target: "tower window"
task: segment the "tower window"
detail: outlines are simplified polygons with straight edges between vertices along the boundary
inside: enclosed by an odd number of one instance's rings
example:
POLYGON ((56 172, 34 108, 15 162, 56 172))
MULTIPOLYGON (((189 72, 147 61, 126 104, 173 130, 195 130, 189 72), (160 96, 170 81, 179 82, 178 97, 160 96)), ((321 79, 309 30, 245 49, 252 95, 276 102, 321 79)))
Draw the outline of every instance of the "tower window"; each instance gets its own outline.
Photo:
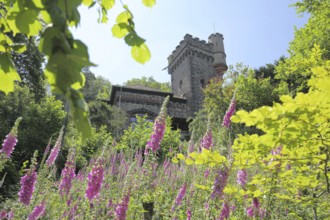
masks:
POLYGON ((202 89, 203 88, 205 87, 205 83, 204 79, 201 79, 200 81, 202 89))

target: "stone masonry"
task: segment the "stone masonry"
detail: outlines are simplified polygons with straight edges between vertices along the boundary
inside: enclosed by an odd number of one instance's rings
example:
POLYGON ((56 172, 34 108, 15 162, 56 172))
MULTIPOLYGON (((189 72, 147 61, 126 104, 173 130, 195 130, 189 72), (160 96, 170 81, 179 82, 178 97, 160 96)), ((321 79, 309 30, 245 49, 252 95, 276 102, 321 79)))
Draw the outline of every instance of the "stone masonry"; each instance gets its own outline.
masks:
POLYGON ((218 33, 210 35, 208 43, 198 38, 194 38, 187 33, 184 38, 168 58, 168 72, 171 76, 171 84, 174 95, 179 97, 186 98, 188 110, 187 109, 188 116, 193 117, 195 113, 201 108, 203 100, 203 93, 202 89, 208 84, 211 78, 218 77, 222 78, 223 73, 227 70, 226 59, 225 61, 226 56, 224 51, 223 40, 223 35, 218 33))
POLYGON ((149 119, 153 120, 159 113, 162 103, 166 96, 170 96, 170 102, 168 108, 168 113, 173 119, 173 128, 179 128, 184 131, 188 130, 186 119, 190 117, 194 117, 195 113, 201 108, 203 100, 203 88, 209 83, 211 79, 217 77, 222 78, 223 73, 227 70, 226 59, 226 55, 224 50, 223 37, 220 33, 216 33, 209 36, 209 42, 195 38, 188 34, 185 35, 184 38, 168 58, 168 72, 171 76, 171 82, 172 92, 168 93, 141 87, 135 87, 113 86, 109 103, 117 106, 126 112, 133 122, 136 114, 142 115, 147 113, 149 119))

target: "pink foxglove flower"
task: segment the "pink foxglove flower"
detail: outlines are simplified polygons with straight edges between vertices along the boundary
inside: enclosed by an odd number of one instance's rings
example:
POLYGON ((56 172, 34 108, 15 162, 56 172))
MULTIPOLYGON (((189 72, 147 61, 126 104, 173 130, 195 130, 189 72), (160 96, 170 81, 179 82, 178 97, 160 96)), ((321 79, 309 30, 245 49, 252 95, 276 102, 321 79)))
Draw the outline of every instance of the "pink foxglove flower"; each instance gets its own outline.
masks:
POLYGON ((68 158, 64 168, 62 171, 61 176, 62 177, 61 180, 59 187, 59 191, 61 196, 66 196, 68 195, 72 185, 72 181, 75 176, 75 169, 74 156, 73 156, 68 157, 68 158))
POLYGON ((29 171, 22 177, 20 182, 21 186, 21 188, 18 194, 19 196, 19 201, 24 204, 27 205, 29 205, 31 199, 33 194, 37 177, 37 175, 36 171, 29 171))
POLYGON ((42 203, 35 207, 30 215, 29 214, 28 220, 36 220, 40 218, 45 214, 45 211, 46 205, 44 200, 42 203))
POLYGON ((147 152, 147 149, 151 149, 154 153, 160 148, 160 143, 163 138, 165 131, 166 125, 165 121, 167 112, 167 105, 169 101, 169 95, 164 101, 160 112, 158 116, 155 120, 153 128, 153 132, 147 144, 146 150, 147 152))
POLYGON ((129 204, 130 199, 130 195, 128 194, 124 196, 122 200, 117 206, 115 210, 116 219, 119 220, 125 220, 126 218, 126 214, 129 204))
POLYGON ((224 220, 229 218, 230 212, 230 208, 227 202, 224 202, 222 208, 222 210, 220 216, 218 220, 224 220))
POLYGON ((186 212, 187 216, 187 220, 191 220, 192 214, 191 210, 190 209, 189 207, 186 212))
POLYGON ((49 166, 53 165, 58 156, 61 146, 62 139, 63 133, 63 128, 60 132, 59 136, 56 142, 54 147, 53 147, 47 160, 46 159, 46 164, 49 166))
POLYGON ((243 187, 246 185, 247 181, 247 173, 245 169, 241 170, 239 170, 237 174, 237 183, 243 187))
POLYGON ((5 219, 7 216, 7 212, 5 210, 1 210, 3 211, 0 211, 0 219, 5 219))
POLYGON ((248 217, 253 217, 254 215, 254 208, 253 207, 249 207, 246 209, 246 213, 248 217))
POLYGON ((208 178, 208 177, 210 173, 210 169, 208 167, 204 172, 204 177, 207 178, 208 178))
POLYGON ((177 206, 181 205, 181 203, 185 195, 187 187, 187 183, 185 182, 181 187, 176 198, 175 203, 172 207, 172 211, 174 211, 177 206))
POLYGON ((260 204, 258 198, 253 198, 252 203, 255 208, 255 209, 259 210, 260 208, 260 204))
POLYGON ((214 182, 213 187, 212 186, 213 191, 211 195, 211 199, 215 199, 217 196, 217 198, 221 198, 223 194, 223 191, 227 183, 228 175, 228 170, 226 167, 225 171, 219 170, 218 171, 217 175, 214 182))
POLYGON ((99 159, 98 159, 93 166, 92 169, 88 175, 88 183, 85 195, 85 197, 89 199, 90 202, 96 197, 99 195, 104 177, 104 169, 102 165, 102 161, 99 159))
POLYGON ((207 130, 202 140, 202 147, 208 150, 211 148, 212 148, 213 144, 213 141, 212 132, 210 128, 208 129, 207 130))
POLYGON ((222 126, 224 126, 228 128, 229 128, 230 124, 230 119, 233 114, 234 114, 236 106, 236 101, 234 97, 232 99, 229 107, 225 114, 225 117, 224 115, 222 126))
POLYGON ((10 220, 14 218, 14 212, 12 210, 8 213, 7 218, 7 220, 10 220))
POLYGON ((22 117, 19 117, 15 122, 15 123, 12 129, 8 135, 7 135, 5 140, 4 141, 2 145, 2 149, 0 150, 0 154, 5 153, 7 158, 11 158, 10 157, 18 141, 17 140, 18 126, 20 122, 22 119, 22 117))
POLYGON ((7 158, 10 158, 10 156, 13 151, 15 146, 16 146, 17 140, 16 136, 15 136, 11 133, 9 133, 6 137, 6 138, 3 143, 2 145, 1 154, 2 152, 6 154, 7 158))
POLYGON ((157 117, 155 120, 153 129, 153 133, 150 138, 150 139, 147 144, 147 148, 153 150, 151 151, 156 152, 160 147, 160 143, 164 135, 165 131, 165 122, 164 118, 160 117, 157 117))

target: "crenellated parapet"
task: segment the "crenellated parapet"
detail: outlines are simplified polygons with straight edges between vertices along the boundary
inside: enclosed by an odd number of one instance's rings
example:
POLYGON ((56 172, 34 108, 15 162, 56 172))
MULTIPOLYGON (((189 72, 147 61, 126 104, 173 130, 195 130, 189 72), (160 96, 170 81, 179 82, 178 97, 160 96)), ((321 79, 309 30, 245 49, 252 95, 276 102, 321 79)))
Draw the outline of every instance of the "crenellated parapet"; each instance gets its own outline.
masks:
POLYGON ((168 58, 168 72, 171 76, 171 82, 172 90, 175 96, 185 98, 187 99, 188 113, 189 116, 193 117, 195 113, 201 108, 204 98, 203 93, 203 89, 210 82, 212 78, 222 78, 223 74, 227 70, 225 49, 224 51, 223 35, 219 33, 214 33, 209 36, 208 43, 207 41, 192 37, 192 35, 186 34, 184 38, 170 55, 168 58))
POLYGON ((169 74, 170 74, 180 65, 181 65, 184 60, 188 57, 194 56, 208 63, 213 63, 214 61, 213 50, 213 44, 200 39, 196 37, 193 38, 192 35, 187 34, 184 36, 184 40, 182 40, 176 48, 168 58, 168 66, 169 74))

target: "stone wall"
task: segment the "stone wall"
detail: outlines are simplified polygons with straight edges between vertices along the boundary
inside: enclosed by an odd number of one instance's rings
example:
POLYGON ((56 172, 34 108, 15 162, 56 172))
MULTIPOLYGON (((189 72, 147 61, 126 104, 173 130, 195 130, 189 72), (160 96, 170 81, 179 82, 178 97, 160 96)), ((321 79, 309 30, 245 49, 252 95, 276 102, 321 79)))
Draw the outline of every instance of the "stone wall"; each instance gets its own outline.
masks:
POLYGON ((203 93, 202 88, 205 87, 212 77, 216 77, 216 73, 213 67, 214 57, 213 48, 213 44, 197 38, 193 38, 192 36, 187 34, 184 38, 168 58, 169 63, 168 70, 169 74, 171 74, 171 80, 172 90, 175 96, 187 98, 187 113, 189 117, 193 117, 195 113, 201 108, 203 101, 203 93))
MULTIPOLYGON (((118 91, 115 98, 115 105, 126 112, 130 115, 134 115, 137 113, 146 113, 152 118, 156 117, 159 113, 161 109, 162 104, 166 96, 162 95, 148 94, 148 90, 147 92, 142 94, 133 92, 123 91, 122 92, 118 91)), ((187 118, 186 109, 187 111, 186 101, 172 97, 172 101, 171 98, 168 108, 168 113, 171 117, 180 118, 187 118)))

